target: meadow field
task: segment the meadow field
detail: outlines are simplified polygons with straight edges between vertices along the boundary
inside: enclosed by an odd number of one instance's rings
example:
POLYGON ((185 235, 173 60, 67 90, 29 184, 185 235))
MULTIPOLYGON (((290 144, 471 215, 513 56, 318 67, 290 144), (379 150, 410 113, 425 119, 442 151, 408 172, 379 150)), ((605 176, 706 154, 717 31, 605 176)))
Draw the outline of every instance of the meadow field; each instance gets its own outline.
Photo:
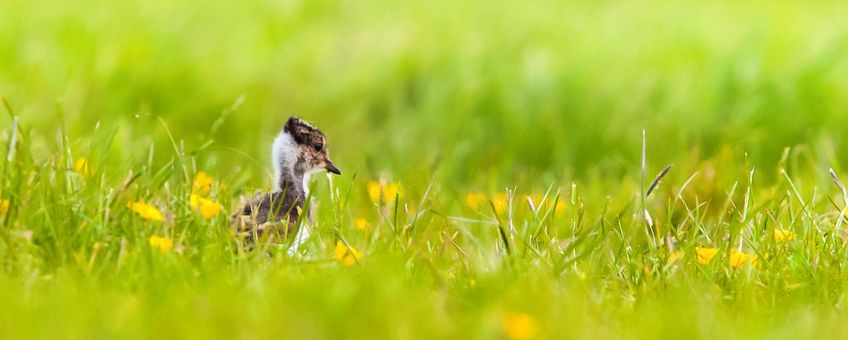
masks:
POLYGON ((848 181, 848 7, 844 1, 504 1, 264 0, 242 3, 221 0, 115 1, 0 1, 0 338, 6 339, 262 339, 619 339, 848 338, 848 197, 841 180, 848 181), (292 255, 286 242, 265 242, 247 251, 228 222, 245 197, 271 189, 270 143, 291 114, 321 127, 341 176, 317 176, 312 189, 315 207, 310 240, 292 255))

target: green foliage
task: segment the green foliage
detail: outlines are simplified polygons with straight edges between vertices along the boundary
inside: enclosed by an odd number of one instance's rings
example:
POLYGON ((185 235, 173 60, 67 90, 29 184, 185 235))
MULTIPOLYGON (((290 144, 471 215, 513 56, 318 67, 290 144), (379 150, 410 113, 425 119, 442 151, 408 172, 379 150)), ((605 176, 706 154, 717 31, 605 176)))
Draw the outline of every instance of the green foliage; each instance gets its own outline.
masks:
POLYGON ((224 1, 10 1, 0 2, 0 145, 0 337, 5 338, 276 338, 496 338, 516 335, 516 327, 542 338, 654 338, 845 337, 846 252, 845 201, 826 170, 842 175, 848 102, 848 16, 842 2, 629 1, 625 2, 385 1, 260 1, 241 4, 224 1), (298 115, 321 127, 343 176, 317 180, 313 238, 293 257, 284 243, 263 243, 259 250, 245 251, 227 223, 243 197, 270 188, 269 144, 289 115, 298 115), (192 183, 200 171, 215 177, 208 198, 225 209, 208 219, 191 205, 192 183), (164 214, 164 221, 147 220, 129 207, 142 201, 164 214), (670 163, 676 164, 650 197, 641 197, 654 175, 670 163), (642 130, 647 131, 645 175, 640 156, 642 130), (705 247, 718 249, 711 261, 698 256, 705 247))

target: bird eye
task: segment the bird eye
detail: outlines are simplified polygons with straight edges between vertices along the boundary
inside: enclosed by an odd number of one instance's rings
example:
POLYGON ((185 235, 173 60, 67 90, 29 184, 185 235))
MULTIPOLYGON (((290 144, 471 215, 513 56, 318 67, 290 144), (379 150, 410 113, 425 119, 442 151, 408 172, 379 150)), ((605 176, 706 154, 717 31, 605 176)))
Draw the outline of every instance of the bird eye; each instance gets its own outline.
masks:
POLYGON ((317 143, 313 145, 313 146, 315 150, 320 152, 323 148, 323 144, 321 143, 317 143))

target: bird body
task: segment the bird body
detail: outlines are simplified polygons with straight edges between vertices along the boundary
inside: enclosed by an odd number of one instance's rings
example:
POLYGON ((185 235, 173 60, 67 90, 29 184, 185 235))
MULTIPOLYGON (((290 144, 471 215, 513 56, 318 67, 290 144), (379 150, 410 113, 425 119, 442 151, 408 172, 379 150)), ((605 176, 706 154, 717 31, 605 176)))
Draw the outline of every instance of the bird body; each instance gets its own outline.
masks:
POLYGON ((251 243, 257 238, 270 232, 284 240, 297 228, 297 235, 293 247, 297 246, 308 237, 308 231, 303 227, 297 227, 304 212, 304 207, 309 197, 309 181, 312 174, 324 171, 340 175, 339 169, 330 161, 326 143, 326 138, 321 131, 305 121, 296 117, 290 117, 282 130, 273 142, 271 159, 274 167, 274 188, 272 192, 257 195, 250 199, 233 217, 233 222, 239 231, 245 234, 245 240, 251 243))

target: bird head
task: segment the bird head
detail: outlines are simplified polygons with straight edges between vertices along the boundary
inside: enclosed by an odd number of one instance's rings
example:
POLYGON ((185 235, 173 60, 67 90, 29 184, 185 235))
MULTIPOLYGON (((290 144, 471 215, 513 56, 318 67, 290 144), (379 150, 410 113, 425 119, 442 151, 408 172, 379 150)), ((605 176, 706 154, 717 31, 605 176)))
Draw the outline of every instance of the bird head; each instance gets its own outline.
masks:
POLYGON ((289 117, 281 133, 275 141, 273 148, 274 167, 290 168, 296 172, 304 174, 320 171, 326 171, 340 176, 340 171, 330 159, 326 137, 320 130, 302 119, 295 117, 289 117))

